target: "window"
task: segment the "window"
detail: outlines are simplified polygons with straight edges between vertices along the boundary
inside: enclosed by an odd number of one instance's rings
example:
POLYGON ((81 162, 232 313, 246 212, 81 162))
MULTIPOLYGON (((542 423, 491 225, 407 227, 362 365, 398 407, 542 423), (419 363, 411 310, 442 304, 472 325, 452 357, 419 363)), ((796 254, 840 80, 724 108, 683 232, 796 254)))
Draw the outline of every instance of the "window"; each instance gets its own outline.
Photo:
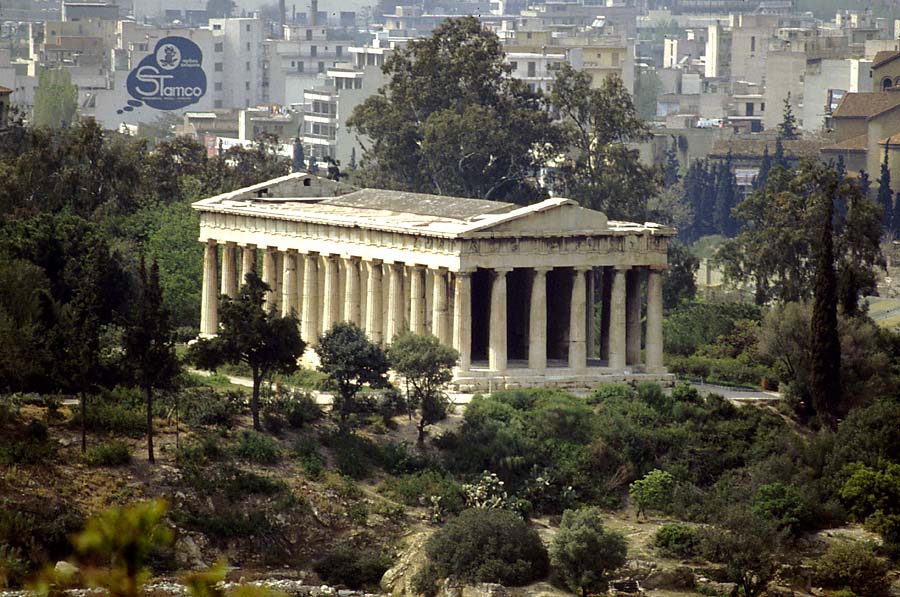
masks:
POLYGON ((217 30, 217 31, 222 29, 222 28, 221 24, 214 24, 213 26, 213 30, 217 30))
POLYGON ((362 79, 355 79, 354 82, 354 87, 357 89, 361 89, 362 87, 362 79))
POLYGON ((618 67, 620 63, 620 61, 619 52, 612 52, 611 57, 611 65, 614 67, 618 67))
POLYGON ((297 68, 298 72, 304 72, 304 63, 303 61, 299 61, 297 64, 297 68))
POLYGON ((536 76, 536 63, 534 62, 528 62, 527 67, 527 75, 528 77, 532 77, 536 76))
POLYGON ((246 32, 250 32, 251 30, 251 25, 249 24, 248 23, 245 27, 246 32))
POLYGON ((248 60, 245 64, 245 69, 246 71, 250 71, 251 67, 250 68, 250 63, 248 60))
POLYGON ((223 72, 223 64, 224 63, 218 62, 214 64, 214 72, 223 72))
POLYGON ((318 63, 318 73, 324 73, 325 71, 325 63, 321 61, 319 62, 318 63))
POLYGON ((313 33, 312 29, 307 29, 305 33, 305 36, 306 40, 312 40, 313 38, 313 33))
POLYGON ((214 108, 215 108, 219 109, 223 107, 223 104, 222 100, 214 100, 214 108))
POLYGON ((518 66, 517 61, 511 61, 510 64, 510 66, 513 71, 517 70, 518 66))
POLYGON ((140 43, 137 47, 138 51, 148 51, 148 44, 144 43, 140 43))
POLYGON ((342 57, 343 55, 343 47, 341 46, 336 46, 335 51, 336 58, 337 57, 342 57))
POLYGON ((296 65, 295 61, 291 61, 291 68, 296 67, 296 65))
POLYGON ((223 87, 223 83, 221 82, 215 82, 214 85, 214 90, 217 91, 222 91, 223 87))
POLYGON ((310 56, 313 57, 317 57, 317 46, 313 45, 311 46, 310 47, 310 56))
POLYGON ((252 43, 248 42, 246 44, 246 49, 249 53, 251 50, 251 44, 252 43))
POLYGON ((765 110, 766 105, 765 102, 761 102, 760 107, 760 112, 764 112, 765 110))
POLYGON ((754 104, 751 102, 746 102, 745 105, 745 115, 748 116, 753 116, 754 114, 754 104))
POLYGON ((250 89, 250 83, 251 82, 247 81, 245 83, 245 90, 249 91, 250 89))
POLYGON ((224 46, 223 42, 216 42, 214 46, 214 51, 217 52, 223 52, 224 46))
POLYGON ((750 50, 751 52, 755 52, 756 48, 756 38, 755 36, 751 36, 751 46, 750 50))

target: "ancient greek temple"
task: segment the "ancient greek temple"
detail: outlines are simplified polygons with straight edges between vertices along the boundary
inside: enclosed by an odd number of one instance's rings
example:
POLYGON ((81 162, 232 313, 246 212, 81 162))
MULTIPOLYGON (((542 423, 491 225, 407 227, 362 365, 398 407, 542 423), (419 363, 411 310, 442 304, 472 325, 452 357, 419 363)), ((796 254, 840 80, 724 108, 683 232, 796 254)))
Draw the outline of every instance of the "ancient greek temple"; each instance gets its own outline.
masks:
POLYGON ((272 290, 266 297, 267 306, 298 317, 303 338, 313 349, 320 334, 344 319, 358 324, 373 341, 388 344, 401 330, 432 334, 461 354, 453 383, 460 391, 555 385, 574 389, 592 387, 602 381, 668 378, 662 362, 662 273, 667 263, 667 242, 675 230, 660 225, 610 221, 603 213, 583 208, 570 199, 552 198, 524 208, 510 203, 352 187, 301 172, 194 203, 200 215, 200 242, 205 245, 200 335, 216 335, 218 327, 217 307, 220 294, 234 297, 246 273, 261 268, 261 276, 272 290))

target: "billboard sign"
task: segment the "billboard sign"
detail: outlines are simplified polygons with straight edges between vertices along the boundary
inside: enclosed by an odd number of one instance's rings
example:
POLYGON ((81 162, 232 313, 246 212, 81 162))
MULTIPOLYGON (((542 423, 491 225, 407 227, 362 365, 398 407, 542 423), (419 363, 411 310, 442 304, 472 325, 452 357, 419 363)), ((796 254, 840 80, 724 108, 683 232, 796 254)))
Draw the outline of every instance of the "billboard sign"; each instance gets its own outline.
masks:
POLYGON ((126 81, 126 89, 132 99, 128 100, 128 105, 116 113, 129 112, 142 105, 161 110, 176 110, 185 108, 197 102, 205 95, 207 87, 207 79, 202 67, 202 52, 198 45, 191 40, 180 36, 170 36, 158 40, 153 52, 147 55, 129 74, 126 81))

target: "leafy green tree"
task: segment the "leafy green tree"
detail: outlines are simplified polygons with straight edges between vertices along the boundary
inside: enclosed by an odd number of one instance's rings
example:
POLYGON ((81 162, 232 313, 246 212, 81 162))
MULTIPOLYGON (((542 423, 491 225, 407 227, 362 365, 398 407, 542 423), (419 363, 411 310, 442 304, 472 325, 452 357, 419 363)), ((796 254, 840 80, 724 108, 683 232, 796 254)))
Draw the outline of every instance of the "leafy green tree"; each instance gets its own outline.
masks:
POLYGON ((500 40, 474 16, 445 20, 426 38, 414 40, 388 58, 384 66, 389 83, 355 109, 347 123, 365 142, 362 164, 355 174, 366 184, 373 187, 529 203, 541 195, 536 177, 547 150, 557 137, 556 129, 538 96, 528 91, 524 83, 511 77, 500 40))
POLYGON ((774 522, 765 520, 751 513, 736 508, 723 514, 716 527, 706 528, 701 531, 700 545, 702 554, 711 561, 724 564, 724 571, 728 580, 737 584, 738 588, 748 597, 755 597, 761 595, 776 572, 775 558, 780 548, 781 538, 774 522))
POLYGON ((217 336, 211 339, 201 339, 191 347, 188 358, 200 368, 212 369, 224 363, 244 363, 251 369, 253 384, 251 403, 254 429, 260 432, 259 399, 261 384, 272 373, 288 374, 297 370, 299 360, 305 349, 305 344, 300 337, 298 322, 294 316, 280 317, 273 308, 268 311, 263 310, 264 296, 270 288, 252 271, 247 277, 236 298, 222 297, 219 311, 220 329, 217 336))
POLYGON ((793 113, 791 103, 791 94, 790 91, 784 101, 782 121, 778 126, 779 137, 788 140, 795 140, 799 135, 799 129, 796 118, 793 113))
POLYGON ((367 385, 373 388, 384 388, 389 386, 387 375, 389 367, 388 357, 383 349, 369 340, 365 333, 356 324, 342 321, 327 331, 319 338, 316 351, 320 359, 320 371, 326 374, 337 390, 331 412, 337 413, 340 427, 345 430, 350 416, 360 408, 355 399, 360 390, 367 385))
POLYGON ((893 192, 891 188, 891 174, 888 163, 889 154, 886 149, 881 167, 878 183, 877 200, 882 210, 884 227, 889 232, 893 232, 897 229, 898 223, 894 222, 892 217, 894 212, 893 203, 893 192))
POLYGON ((828 187, 838 185, 837 180, 832 177, 830 181, 823 184, 825 192, 821 199, 824 213, 821 217, 821 233, 814 281, 811 326, 811 352, 810 389, 813 407, 822 424, 833 427, 841 404, 841 382, 840 377, 841 349, 838 331, 838 307, 837 284, 834 265, 833 232, 834 203, 828 187))
POLYGON ((661 81, 655 69, 643 68, 638 73, 635 82, 635 105, 640 116, 647 120, 653 120, 657 114, 657 107, 658 97, 661 91, 662 87, 661 81))
POLYGON ((699 267, 700 261, 686 247, 676 242, 670 242, 668 249, 668 267, 663 274, 663 301, 665 310, 670 310, 685 301, 693 300, 696 295, 696 287, 695 274, 699 267))
POLYGON ((491 508, 475 508, 464 511, 432 535, 426 544, 425 551, 428 558, 429 577, 425 582, 450 577, 467 582, 492 582, 512 586, 521 586, 545 577, 548 570, 548 557, 547 552, 537 532, 518 516, 508 510, 491 508))
POLYGON ((565 161, 560 169, 566 195, 578 201, 587 207, 605 212, 610 218, 644 221, 648 199, 656 193, 660 180, 659 173, 640 164, 637 151, 629 147, 628 143, 644 141, 649 137, 648 129, 636 110, 630 95, 619 77, 607 77, 599 87, 592 88, 590 77, 564 63, 557 73, 549 100, 562 121, 565 144, 570 148, 571 158, 565 161))
POLYGON ((61 66, 57 68, 44 70, 39 74, 38 85, 35 91, 33 121, 35 126, 59 128, 72 124, 77 109, 78 89, 72 82, 70 72, 61 66))
POLYGON ((646 517, 647 510, 663 510, 671 503, 675 486, 674 478, 670 473, 656 469, 649 472, 642 478, 631 483, 629 490, 630 496, 636 507, 636 513, 639 518, 642 514, 646 517))
POLYGON ((785 528, 795 531, 801 524, 806 515, 802 495, 795 486, 776 482, 758 487, 751 503, 751 512, 764 519, 775 521, 779 528, 785 528))
POLYGON ((677 149, 677 139, 673 136, 671 145, 667 148, 664 169, 664 175, 663 180, 665 188, 676 184, 681 180, 680 171, 680 164, 678 160, 677 149))
POLYGON ((138 503, 125 507, 113 507, 90 519, 82 532, 75 537, 73 541, 79 560, 88 563, 102 562, 100 567, 87 569, 85 575, 90 585, 103 588, 113 597, 140 597, 142 584, 150 577, 147 566, 154 551, 168 548, 174 539, 172 533, 164 523, 167 506, 164 500, 157 500, 138 503))
POLYGON ((589 592, 598 593, 606 589, 609 573, 626 564, 627 546, 624 536, 617 532, 605 529, 602 524, 600 509, 595 507, 584 507, 577 510, 565 510, 559 530, 554 538, 549 551, 551 565, 571 590, 581 593, 582 597, 587 597, 589 592))
POLYGON ((426 427, 445 418, 450 402, 443 389, 452 380, 452 370, 459 358, 458 352, 452 348, 441 344, 437 337, 416 335, 410 332, 404 332, 394 339, 388 351, 388 358, 393 369, 406 380, 412 390, 408 399, 411 405, 419 410, 419 420, 417 424, 418 436, 417 440, 420 445, 424 442, 426 427))
POLYGON ((890 581, 887 576, 890 567, 886 561, 876 555, 872 544, 852 541, 840 541, 831 544, 815 564, 815 579, 817 583, 833 589, 849 588, 855 595, 877 597, 889 594, 890 581))
POLYGON ((171 386, 175 378, 180 372, 180 364, 175 353, 170 314, 164 305, 158 266, 153 262, 148 276, 142 255, 139 273, 139 293, 136 299, 136 307, 135 312, 125 332, 124 343, 127 367, 132 371, 135 381, 144 392, 146 408, 148 462, 155 463, 153 442, 153 408, 154 390, 171 386))

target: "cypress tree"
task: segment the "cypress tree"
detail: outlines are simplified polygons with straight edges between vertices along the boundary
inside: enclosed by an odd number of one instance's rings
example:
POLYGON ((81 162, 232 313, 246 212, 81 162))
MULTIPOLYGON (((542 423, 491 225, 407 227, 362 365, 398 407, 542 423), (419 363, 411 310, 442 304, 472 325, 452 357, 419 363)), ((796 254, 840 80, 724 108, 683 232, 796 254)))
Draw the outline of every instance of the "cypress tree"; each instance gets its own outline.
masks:
POLYGON ((885 229, 891 231, 895 230, 892 195, 891 186, 891 176, 888 164, 888 154, 886 150, 881 167, 881 173, 879 181, 877 200, 883 211, 883 221, 885 229))
POLYGON ((768 149, 768 145, 765 145, 763 155, 759 170, 757 175, 753 182, 754 189, 756 190, 765 188, 771 168, 771 158, 768 149))
POLYGON ((670 187, 678 183, 681 178, 679 172, 680 166, 677 155, 677 141, 673 135, 672 143, 666 153, 666 160, 664 168, 664 183, 666 187, 670 187))
POLYGON ((871 184, 868 173, 864 170, 860 170, 858 178, 859 186, 861 191, 864 198, 868 198, 871 191, 871 184))
POLYGON ((793 114, 790 100, 791 96, 790 91, 784 101, 783 116, 782 121, 778 126, 779 138, 782 138, 792 140, 798 138, 798 127, 796 118, 793 114))
POLYGON ((841 349, 838 333, 837 310, 837 283, 834 265, 833 228, 834 205, 833 198, 837 188, 837 182, 830 178, 834 174, 826 174, 829 178, 820 190, 819 199, 822 210, 820 243, 815 272, 813 309, 810 326, 811 349, 810 389, 813 409, 824 426, 834 428, 841 401, 841 379, 840 375, 841 349))
POLYGON ((788 163, 785 157, 784 152, 784 148, 782 142, 781 137, 776 138, 775 152, 773 158, 773 166, 788 169, 788 163))

